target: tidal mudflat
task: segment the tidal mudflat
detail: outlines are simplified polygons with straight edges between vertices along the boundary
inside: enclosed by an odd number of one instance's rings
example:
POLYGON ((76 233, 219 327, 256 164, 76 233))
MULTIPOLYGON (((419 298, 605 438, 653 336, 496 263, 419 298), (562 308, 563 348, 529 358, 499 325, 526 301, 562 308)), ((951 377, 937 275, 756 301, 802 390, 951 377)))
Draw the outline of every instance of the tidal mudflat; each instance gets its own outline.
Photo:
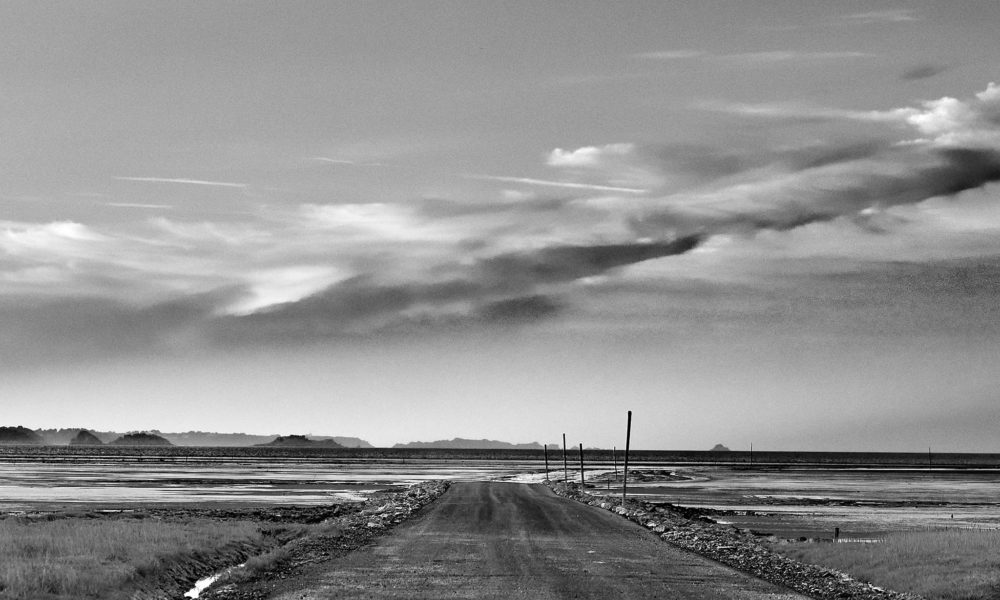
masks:
POLYGON ((692 466, 665 466, 675 476, 663 481, 650 480, 629 482, 629 494, 647 500, 712 511, 714 520, 782 538, 834 538, 838 529, 840 541, 858 541, 874 539, 891 532, 947 527, 974 528, 1000 528, 1000 469, 897 469, 848 468, 828 469, 813 467, 785 468, 763 467, 752 469, 708 465, 692 466))
MULTIPOLYGON (((42 448, 0 448, 0 514, 65 508, 116 509, 143 506, 215 505, 220 506, 285 505, 310 506, 355 501, 377 491, 394 490, 428 480, 478 481, 493 480, 579 480, 578 455, 569 453, 565 467, 560 452, 550 449, 547 475, 541 451, 446 451, 364 450, 294 451, 259 448, 80 449, 50 447, 42 448)), ((682 452, 638 452, 631 463, 629 494, 652 501, 715 511, 717 520, 783 537, 832 537, 838 527, 842 539, 865 539, 889 532, 934 527, 1000 527, 1000 458, 996 455, 955 455, 938 458, 940 464, 928 466, 926 454, 770 453, 751 465, 742 453, 682 452)), ((612 473, 623 468, 620 452, 616 458, 606 451, 587 451, 584 461, 587 484, 606 491, 622 489, 612 473)))
POLYGON ((124 456, 86 455, 69 453, 43 456, 20 455, 14 460, 0 456, 0 514, 38 510, 57 510, 63 507, 88 508, 127 508, 133 506, 172 506, 196 504, 241 506, 274 504, 317 505, 361 500, 373 492, 392 490, 430 480, 488 480, 535 467, 518 461, 412 459, 402 460, 371 458, 316 456, 292 456, 266 452, 211 456, 178 452, 169 455, 149 456, 143 452, 124 456))

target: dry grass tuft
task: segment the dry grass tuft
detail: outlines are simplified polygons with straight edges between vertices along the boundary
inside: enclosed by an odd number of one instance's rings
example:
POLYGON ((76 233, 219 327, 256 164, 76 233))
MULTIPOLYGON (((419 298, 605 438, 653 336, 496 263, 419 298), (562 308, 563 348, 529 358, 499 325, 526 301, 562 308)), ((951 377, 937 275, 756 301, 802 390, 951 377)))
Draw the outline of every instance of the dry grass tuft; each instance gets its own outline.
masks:
POLYGON ((931 600, 985 600, 1000 597, 1000 529, 945 529, 891 534, 881 543, 800 544, 776 547, 777 551, 804 562, 826 566, 849 574, 856 579, 894 590, 917 593, 931 600))

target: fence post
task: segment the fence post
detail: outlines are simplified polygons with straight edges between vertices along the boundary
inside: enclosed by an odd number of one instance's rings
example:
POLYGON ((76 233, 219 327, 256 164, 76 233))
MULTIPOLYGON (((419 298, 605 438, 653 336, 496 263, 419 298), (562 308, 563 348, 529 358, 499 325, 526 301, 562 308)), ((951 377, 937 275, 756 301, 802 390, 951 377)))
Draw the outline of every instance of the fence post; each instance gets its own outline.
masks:
POLYGON ((567 434, 563 433, 563 450, 564 472, 564 483, 568 483, 568 469, 567 456, 566 439, 566 435, 567 434))
POLYGON ((584 487, 584 469, 583 448, 582 443, 579 444, 580 464, 580 476, 581 492, 584 487))
POLYGON ((543 447, 545 467, 545 473, 544 480, 549 480, 549 468, 547 448, 547 444, 544 444, 543 447))
POLYGON ((632 411, 629 410, 627 414, 627 431, 623 473, 623 487, 622 502, 624 506, 627 495, 627 486, 628 466, 630 446, 630 435, 631 429, 632 411))

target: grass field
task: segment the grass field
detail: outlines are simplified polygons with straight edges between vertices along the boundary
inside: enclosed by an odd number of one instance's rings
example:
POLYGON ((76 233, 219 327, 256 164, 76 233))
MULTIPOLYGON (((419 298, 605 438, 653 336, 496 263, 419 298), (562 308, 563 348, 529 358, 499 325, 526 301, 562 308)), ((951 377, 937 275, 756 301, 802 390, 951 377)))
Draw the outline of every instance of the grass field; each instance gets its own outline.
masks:
POLYGON ((55 520, 32 520, 9 518, 0 521, 0 597, 4 600, 51 600, 97 598, 111 600, 128 598, 137 590, 150 583, 165 572, 202 568, 197 558, 234 549, 260 547, 268 534, 253 522, 192 519, 174 522, 156 519, 101 518, 71 517, 55 520))
POLYGON ((829 567, 849 574, 856 579, 898 591, 913 592, 932 600, 986 600, 1000 597, 1000 530, 972 529, 946 529, 892 534, 880 543, 797 544, 775 547, 777 551, 801 561, 829 567))

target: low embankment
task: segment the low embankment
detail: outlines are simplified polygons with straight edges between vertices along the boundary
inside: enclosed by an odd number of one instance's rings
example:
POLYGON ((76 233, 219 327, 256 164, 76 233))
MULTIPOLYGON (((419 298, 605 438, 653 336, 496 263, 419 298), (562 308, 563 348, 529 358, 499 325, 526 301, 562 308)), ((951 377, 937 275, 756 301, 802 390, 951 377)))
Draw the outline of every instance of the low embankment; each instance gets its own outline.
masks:
POLYGON ((861 600, 919 600, 919 596, 882 589, 856 580, 841 572, 797 561, 774 552, 751 532, 716 523, 698 511, 628 499, 623 503, 620 496, 607 496, 582 492, 577 485, 560 483, 551 486, 557 494, 596 507, 614 512, 658 534, 664 541, 809 596, 825 600, 839 600, 846 598, 861 600))

